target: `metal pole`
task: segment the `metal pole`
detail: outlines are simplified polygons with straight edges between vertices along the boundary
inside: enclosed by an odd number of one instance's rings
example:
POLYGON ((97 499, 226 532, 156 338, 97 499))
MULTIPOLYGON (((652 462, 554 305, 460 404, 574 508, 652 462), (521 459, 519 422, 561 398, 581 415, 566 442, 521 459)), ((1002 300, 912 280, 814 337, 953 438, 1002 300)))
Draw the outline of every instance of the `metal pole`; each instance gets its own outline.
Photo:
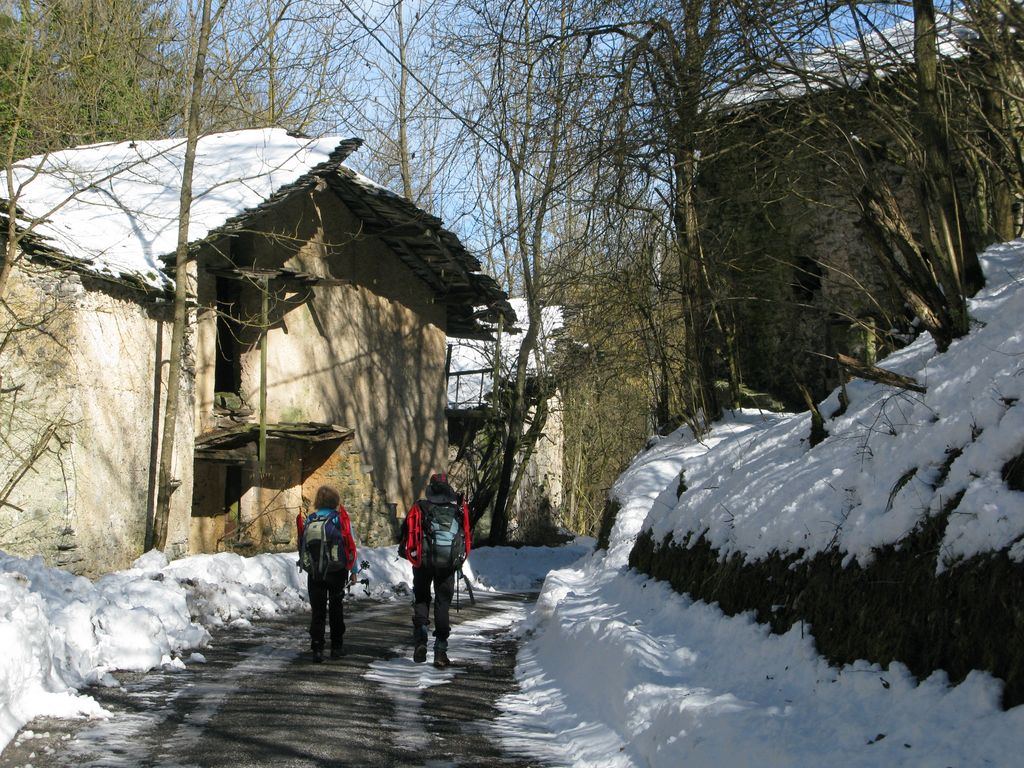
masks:
POLYGON ((494 368, 492 386, 492 406, 498 408, 498 391, 501 368, 500 361, 501 363, 501 341, 503 326, 503 315, 499 313, 498 316, 494 355, 494 368))

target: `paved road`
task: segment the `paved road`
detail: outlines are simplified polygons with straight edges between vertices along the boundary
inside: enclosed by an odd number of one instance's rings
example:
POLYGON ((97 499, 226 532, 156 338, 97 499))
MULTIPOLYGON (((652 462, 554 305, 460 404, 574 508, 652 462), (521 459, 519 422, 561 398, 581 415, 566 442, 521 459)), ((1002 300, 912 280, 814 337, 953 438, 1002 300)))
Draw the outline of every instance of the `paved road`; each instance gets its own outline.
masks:
POLYGON ((248 767, 375 766, 498 766, 524 768, 542 764, 502 750, 495 726, 495 699, 514 689, 515 642, 505 630, 509 615, 523 610, 526 596, 480 596, 475 607, 463 603, 452 640, 453 669, 441 672, 428 664, 413 664, 403 643, 410 634, 410 606, 406 603, 347 603, 346 656, 315 665, 306 653, 308 616, 263 622, 243 632, 217 633, 210 648, 203 651, 207 664, 189 664, 185 671, 163 671, 124 677, 120 688, 98 688, 89 690, 114 716, 104 721, 35 720, 0 755, 0 768, 70 766, 248 767))

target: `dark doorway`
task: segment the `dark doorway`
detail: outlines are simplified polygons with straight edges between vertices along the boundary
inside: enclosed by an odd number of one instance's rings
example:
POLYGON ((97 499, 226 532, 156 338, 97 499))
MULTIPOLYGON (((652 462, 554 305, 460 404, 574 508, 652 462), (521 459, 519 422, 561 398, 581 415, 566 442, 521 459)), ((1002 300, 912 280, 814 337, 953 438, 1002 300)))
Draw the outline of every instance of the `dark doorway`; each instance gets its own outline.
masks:
POLYGON ((240 347, 239 335, 241 330, 240 313, 241 281, 218 276, 216 282, 217 333, 215 377, 215 392, 222 393, 239 394, 241 384, 240 347))

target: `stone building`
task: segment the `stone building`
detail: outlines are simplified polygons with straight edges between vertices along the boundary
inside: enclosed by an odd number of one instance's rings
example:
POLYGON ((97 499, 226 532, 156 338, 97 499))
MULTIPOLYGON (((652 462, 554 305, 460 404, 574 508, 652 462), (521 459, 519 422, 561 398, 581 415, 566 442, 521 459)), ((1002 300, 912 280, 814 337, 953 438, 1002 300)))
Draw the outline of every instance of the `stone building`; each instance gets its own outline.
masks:
MULTIPOLYGON (((514 379, 516 361, 522 341, 523 331, 517 324, 498 330, 493 339, 453 338, 449 340, 448 365, 448 396, 449 466, 461 488, 472 490, 479 481, 476 475, 479 446, 473 446, 487 431, 487 422, 503 419, 500 391, 514 379)), ((508 507, 509 539, 513 543, 534 545, 555 543, 561 537, 565 441, 561 391, 556 387, 545 405, 544 427, 522 470, 522 478, 508 507)), ((543 307, 541 314, 541 328, 539 336, 540 368, 536 356, 532 357, 527 377, 552 376, 557 342, 564 333, 562 307, 543 307)), ((509 302, 518 323, 527 316, 525 300, 513 297, 509 302)), ((475 535, 485 537, 491 529, 489 510, 477 525, 475 535)), ((535 409, 531 409, 529 420, 534 418, 535 409)))
MULTIPOLYGON (((870 363, 904 344, 918 332, 913 313, 878 257, 880 247, 902 261, 897 242, 880 242, 865 216, 862 194, 869 184, 884 184, 911 236, 924 245, 920 166, 908 141, 914 130, 913 24, 867 33, 864 39, 816 51, 814 74, 795 72, 785 65, 747 83, 709 117, 714 139, 703 150, 695 192, 702 239, 715 279, 728 297, 720 306, 734 316, 739 365, 750 388, 776 396, 791 410, 805 407, 799 383, 820 399, 841 381, 833 357, 838 351, 870 363)), ((1002 166, 981 160, 976 147, 958 138, 990 135, 975 105, 980 99, 979 59, 966 44, 972 37, 955 19, 943 18, 939 28, 944 99, 964 107, 948 112, 952 169, 967 232, 978 250, 995 238, 991 220, 996 183, 1009 183, 1017 200, 1017 235, 1021 232, 1020 212, 1024 197, 1018 138, 1018 157, 1002 166)))
MULTIPOLYGON (((447 455, 445 376, 446 335, 482 335, 479 308, 510 313, 504 294, 442 222, 343 165, 359 141, 299 139, 279 130, 256 130, 206 136, 198 146, 189 242, 190 305, 180 402, 168 549, 175 555, 233 549, 245 552, 295 548, 294 521, 323 481, 337 485, 364 543, 389 541, 400 513, 447 455)), ((88 574, 125 566, 142 551, 153 512, 172 313, 170 298, 183 141, 168 141, 86 147, 21 162, 17 203, 25 218, 20 255, 7 291, 26 307, 56 307, 62 319, 44 334, 30 334, 1 352, 5 384, 16 382, 24 394, 16 408, 58 421, 35 460, 13 486, 0 513, 0 548, 19 554, 41 554, 49 561, 88 574)), ((32 445, 31 420, 24 420, 22 443, 32 445)))

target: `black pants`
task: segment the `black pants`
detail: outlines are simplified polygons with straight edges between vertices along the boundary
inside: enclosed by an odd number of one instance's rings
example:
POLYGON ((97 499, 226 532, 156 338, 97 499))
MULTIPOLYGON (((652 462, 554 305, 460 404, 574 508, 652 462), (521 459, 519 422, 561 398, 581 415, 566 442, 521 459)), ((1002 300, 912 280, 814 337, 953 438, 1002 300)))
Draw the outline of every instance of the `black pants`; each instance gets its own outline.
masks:
POLYGON ((343 609, 344 592, 348 573, 343 571, 329 574, 322 580, 315 580, 309 575, 307 582, 308 591, 312 612, 310 627, 311 648, 323 650, 325 641, 325 626, 329 619, 331 644, 332 649, 342 649, 345 628, 343 609))
POLYGON ((451 631, 449 612, 451 602, 454 595, 456 574, 454 571, 436 571, 425 568, 413 568, 414 611, 413 616, 414 633, 420 638, 425 639, 429 622, 429 613, 431 598, 431 585, 434 590, 434 636, 440 641, 447 641, 451 631))

